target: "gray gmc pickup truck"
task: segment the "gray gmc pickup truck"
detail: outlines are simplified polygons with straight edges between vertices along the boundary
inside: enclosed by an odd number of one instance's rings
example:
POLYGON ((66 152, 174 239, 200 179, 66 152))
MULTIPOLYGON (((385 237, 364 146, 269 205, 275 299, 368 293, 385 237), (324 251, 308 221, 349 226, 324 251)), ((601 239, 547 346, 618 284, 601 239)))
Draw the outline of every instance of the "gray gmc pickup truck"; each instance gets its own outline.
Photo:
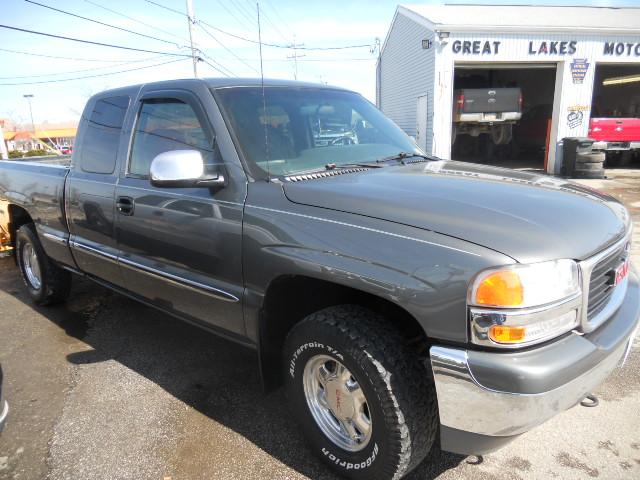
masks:
POLYGON ((359 94, 327 86, 281 81, 192 79, 140 85, 108 91, 91 97, 83 113, 70 168, 19 162, 0 162, 0 199, 9 204, 11 237, 27 290, 38 305, 63 301, 69 294, 72 274, 80 275, 257 351, 262 379, 267 390, 284 383, 292 411, 314 452, 345 477, 361 479, 397 479, 421 463, 438 437, 443 450, 466 454, 486 454, 582 400, 624 361, 632 343, 640 312, 639 279, 629 265, 631 219, 625 208, 613 198, 588 188, 550 177, 437 159, 424 155, 402 131, 359 94))

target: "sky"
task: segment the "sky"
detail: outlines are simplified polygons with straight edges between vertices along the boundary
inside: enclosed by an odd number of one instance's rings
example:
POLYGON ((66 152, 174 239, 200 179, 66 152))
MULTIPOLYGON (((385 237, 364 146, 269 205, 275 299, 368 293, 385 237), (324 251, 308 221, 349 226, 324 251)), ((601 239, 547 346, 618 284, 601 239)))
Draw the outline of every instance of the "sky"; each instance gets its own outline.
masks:
MULTIPOLYGON (((32 95, 33 118, 36 124, 78 121, 87 98, 105 89, 159 80, 193 77, 193 66, 190 56, 186 0, 4 0, 0 0, 0 24, 56 35, 151 51, 155 53, 126 50, 82 43, 0 28, 0 116, 26 126, 30 124, 29 104, 24 95, 32 95), (127 32, 48 9, 41 4, 131 31, 127 32)), ((376 38, 383 42, 398 2, 383 0, 335 0, 313 1, 291 0, 260 0, 262 38, 263 44, 263 69, 265 78, 283 78, 325 83, 345 87, 359 92, 371 100, 375 101, 376 38), (280 48, 294 43, 305 49, 280 48)), ((192 0, 196 23, 193 27, 194 42, 206 62, 199 62, 197 68, 199 77, 239 76, 259 77, 260 68, 256 0, 192 0)), ((447 3, 565 5, 640 6, 640 0, 492 0, 488 1, 454 0, 447 3)), ((410 1, 401 3, 444 3, 438 0, 410 1)))

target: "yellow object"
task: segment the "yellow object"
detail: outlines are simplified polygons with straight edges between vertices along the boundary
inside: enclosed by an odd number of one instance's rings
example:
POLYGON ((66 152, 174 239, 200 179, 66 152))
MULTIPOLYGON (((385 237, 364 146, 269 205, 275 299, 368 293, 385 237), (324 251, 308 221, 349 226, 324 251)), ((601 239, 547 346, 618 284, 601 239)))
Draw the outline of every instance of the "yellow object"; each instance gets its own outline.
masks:
POLYGON ((500 343, 518 343, 524 341, 526 334, 526 327, 520 326, 492 325, 489 330, 489 337, 494 341, 500 343))
POLYGON ((8 227, 9 219, 8 210, 6 202, 0 201, 0 254, 4 253, 8 251, 12 250, 11 241, 9 233, 9 225, 8 227))
POLYGON ((524 298, 524 290, 519 276, 516 272, 509 270, 494 272, 485 277, 480 283, 477 288, 475 302, 478 305, 509 307, 517 307, 523 304, 524 298))

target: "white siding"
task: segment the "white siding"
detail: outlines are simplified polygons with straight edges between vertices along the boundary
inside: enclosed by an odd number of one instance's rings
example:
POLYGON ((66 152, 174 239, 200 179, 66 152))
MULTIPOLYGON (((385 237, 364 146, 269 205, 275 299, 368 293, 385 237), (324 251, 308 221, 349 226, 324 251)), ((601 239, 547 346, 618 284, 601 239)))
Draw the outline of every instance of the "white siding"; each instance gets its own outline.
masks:
MULTIPOLYGON (((398 13, 393 23, 385 43, 378 65, 378 105, 382 111, 402 128, 408 135, 416 136, 416 109, 418 96, 428 95, 428 107, 427 132, 432 132, 433 118, 434 68, 436 42, 433 41, 434 33, 403 15, 398 13), (430 49, 422 49, 422 40, 428 38, 433 42, 430 49)), ((427 139, 427 151, 431 151, 433 139, 431 133, 427 139)))

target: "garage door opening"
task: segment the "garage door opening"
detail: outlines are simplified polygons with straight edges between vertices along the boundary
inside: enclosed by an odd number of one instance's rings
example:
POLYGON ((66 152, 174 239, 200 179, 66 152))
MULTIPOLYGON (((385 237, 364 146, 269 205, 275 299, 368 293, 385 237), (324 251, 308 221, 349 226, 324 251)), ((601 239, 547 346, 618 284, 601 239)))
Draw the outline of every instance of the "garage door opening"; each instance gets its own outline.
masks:
POLYGON ((452 128, 452 159, 532 170, 543 171, 548 130, 551 122, 554 99, 556 72, 556 64, 495 64, 491 65, 456 65, 454 73, 453 121, 452 128))
POLYGON ((606 152, 606 167, 640 167, 640 65, 596 64, 589 134, 591 138, 595 139, 606 152))

